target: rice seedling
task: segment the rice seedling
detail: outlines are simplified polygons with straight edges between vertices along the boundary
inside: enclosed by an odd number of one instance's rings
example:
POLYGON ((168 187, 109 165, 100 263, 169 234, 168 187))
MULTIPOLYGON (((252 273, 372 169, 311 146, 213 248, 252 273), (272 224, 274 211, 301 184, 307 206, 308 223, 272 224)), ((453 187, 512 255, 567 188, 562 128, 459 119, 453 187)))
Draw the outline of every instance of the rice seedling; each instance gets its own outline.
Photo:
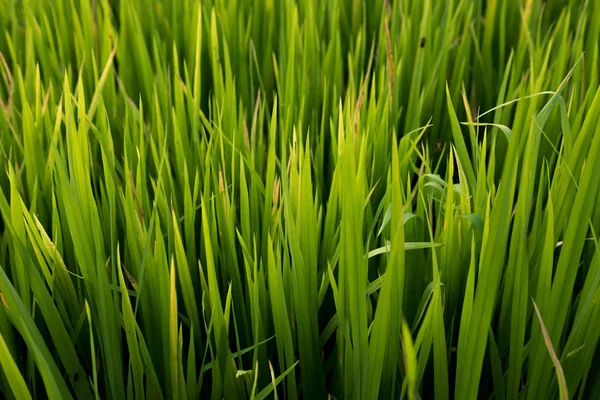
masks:
POLYGON ((600 3, 596 1, 468 0, 424 1, 352 0, 142 0, 134 1, 0 0, 0 397, 11 399, 275 398, 600 399, 600 256, 597 233, 600 229, 600 106, 599 73, 600 3))

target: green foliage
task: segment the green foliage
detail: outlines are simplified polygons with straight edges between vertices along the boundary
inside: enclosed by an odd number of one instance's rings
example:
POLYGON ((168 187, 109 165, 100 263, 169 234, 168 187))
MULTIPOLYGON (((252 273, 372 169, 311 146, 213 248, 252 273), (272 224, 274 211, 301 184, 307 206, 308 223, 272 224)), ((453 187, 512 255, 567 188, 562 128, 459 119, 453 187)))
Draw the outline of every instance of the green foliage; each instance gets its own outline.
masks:
POLYGON ((600 108, 599 71, 600 3, 596 1, 470 0, 278 0, 84 1, 0 0, 0 397, 11 399, 277 398, 294 399, 456 398, 535 399, 600 398, 600 250, 600 108))

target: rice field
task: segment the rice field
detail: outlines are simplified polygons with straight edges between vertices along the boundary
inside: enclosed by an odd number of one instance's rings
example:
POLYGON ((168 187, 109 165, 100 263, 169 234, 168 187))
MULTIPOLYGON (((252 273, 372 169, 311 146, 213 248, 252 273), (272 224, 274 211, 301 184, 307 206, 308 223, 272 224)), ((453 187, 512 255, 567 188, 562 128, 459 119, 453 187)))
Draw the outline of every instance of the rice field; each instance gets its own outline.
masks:
POLYGON ((496 399, 600 399, 600 252, 597 233, 600 229, 600 2, 591 0, 105 0, 0 0, 0 398, 13 399, 496 399))

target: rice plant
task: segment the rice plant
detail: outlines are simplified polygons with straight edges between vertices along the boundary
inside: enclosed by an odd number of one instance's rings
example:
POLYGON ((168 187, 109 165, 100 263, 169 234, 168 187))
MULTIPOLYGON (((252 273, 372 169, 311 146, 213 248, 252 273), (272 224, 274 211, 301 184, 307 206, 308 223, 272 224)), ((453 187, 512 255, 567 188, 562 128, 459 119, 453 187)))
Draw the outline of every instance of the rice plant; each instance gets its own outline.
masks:
POLYGON ((600 2, 593 0, 241 0, 0 0, 0 397, 10 399, 196 399, 379 399, 600 399, 600 279, 600 101, 599 76, 600 2))

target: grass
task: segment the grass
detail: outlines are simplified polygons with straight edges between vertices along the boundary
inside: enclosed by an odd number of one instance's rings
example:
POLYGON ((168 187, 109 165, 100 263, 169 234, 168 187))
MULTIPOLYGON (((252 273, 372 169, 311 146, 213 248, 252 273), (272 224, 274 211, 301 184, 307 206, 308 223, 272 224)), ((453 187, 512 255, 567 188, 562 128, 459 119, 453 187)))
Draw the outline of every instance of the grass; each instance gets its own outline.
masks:
POLYGON ((84 1, 0 0, 0 301, 0 396, 10 399, 281 398, 600 399, 600 254, 597 233, 600 229, 600 105, 599 72, 600 3, 596 1, 468 0, 431 1, 345 0, 84 1))

